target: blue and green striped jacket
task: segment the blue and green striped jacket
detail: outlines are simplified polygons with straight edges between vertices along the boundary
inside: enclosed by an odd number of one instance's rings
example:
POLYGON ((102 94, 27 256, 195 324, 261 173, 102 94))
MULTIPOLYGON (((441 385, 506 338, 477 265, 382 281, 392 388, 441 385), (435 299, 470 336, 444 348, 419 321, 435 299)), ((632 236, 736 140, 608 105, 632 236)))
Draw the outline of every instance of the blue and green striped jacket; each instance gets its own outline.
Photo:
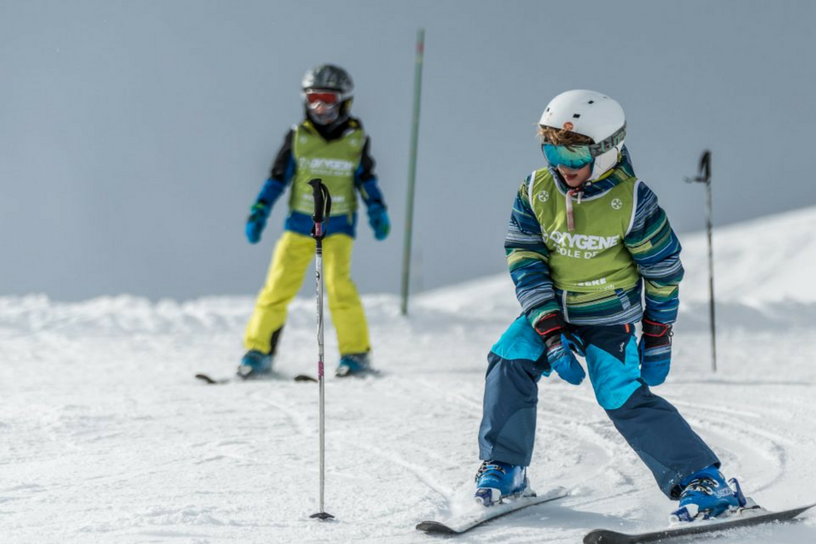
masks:
MULTIPOLYGON (((639 179, 636 185, 635 214, 630 228, 623 240, 642 280, 632 288, 601 291, 590 293, 565 293, 554 286, 551 276, 549 251, 543 239, 541 226, 536 217, 529 202, 529 186, 532 176, 528 176, 517 193, 505 242, 507 261, 516 290, 516 294, 525 314, 533 325, 543 316, 556 311, 562 311, 569 322, 584 325, 608 325, 633 323, 645 317, 661 323, 672 323, 676 320, 678 308, 678 287, 684 272, 679 256, 681 247, 664 211, 658 204, 657 196, 639 179)), ((624 151, 620 162, 610 174, 585 188, 583 196, 600 198, 623 179, 634 175, 628 156, 624 151)), ((568 189, 555 170, 550 169, 560 189, 568 189)))

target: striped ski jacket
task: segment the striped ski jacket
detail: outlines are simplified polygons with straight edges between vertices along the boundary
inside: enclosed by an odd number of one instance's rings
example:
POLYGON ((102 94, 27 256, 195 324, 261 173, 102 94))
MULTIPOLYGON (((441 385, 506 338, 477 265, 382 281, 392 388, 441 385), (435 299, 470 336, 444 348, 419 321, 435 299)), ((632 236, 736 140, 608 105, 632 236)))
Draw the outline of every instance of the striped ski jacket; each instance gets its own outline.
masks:
POLYGON ((678 309, 678 287, 684 272, 679 256, 681 245, 655 195, 645 183, 635 177, 625 149, 617 166, 603 178, 585 185, 577 196, 566 197, 569 189, 554 168, 538 170, 527 177, 517 193, 505 241, 506 257, 518 300, 532 326, 545 315, 561 310, 568 322, 583 325, 611 325, 633 323, 645 317, 661 323, 674 323, 678 309), (600 251, 617 251, 614 258, 598 258, 596 270, 584 260, 586 253, 566 248, 565 240, 600 251), (582 234, 573 236, 567 229, 566 208, 575 211, 574 227, 582 234), (622 206, 628 214, 618 227, 604 215, 619 212, 622 206), (593 213, 581 215, 582 207, 591 208, 593 213), (560 207, 554 206, 552 199, 561 199, 560 207), (615 278, 614 282, 606 282, 606 277, 615 278))

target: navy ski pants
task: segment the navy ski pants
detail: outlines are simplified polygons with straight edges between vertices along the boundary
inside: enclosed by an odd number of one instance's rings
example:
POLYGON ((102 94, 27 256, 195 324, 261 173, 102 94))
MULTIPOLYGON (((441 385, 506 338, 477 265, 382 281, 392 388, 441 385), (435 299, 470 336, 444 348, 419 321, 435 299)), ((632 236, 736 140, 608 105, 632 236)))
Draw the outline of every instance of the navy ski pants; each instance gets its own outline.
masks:
MULTIPOLYGON (((711 465, 720 466, 718 458, 672 405, 662 398, 653 394, 640 377, 640 362, 633 325, 599 326, 573 326, 573 332, 585 344, 585 361, 598 403, 603 407, 617 429, 652 472, 661 490, 669 497, 676 498, 680 490, 679 483, 699 470, 711 465)), ((529 467, 534 445, 539 378, 551 374, 543 342, 524 316, 520 316, 492 348, 488 358, 482 421, 479 433, 480 458, 529 467)))

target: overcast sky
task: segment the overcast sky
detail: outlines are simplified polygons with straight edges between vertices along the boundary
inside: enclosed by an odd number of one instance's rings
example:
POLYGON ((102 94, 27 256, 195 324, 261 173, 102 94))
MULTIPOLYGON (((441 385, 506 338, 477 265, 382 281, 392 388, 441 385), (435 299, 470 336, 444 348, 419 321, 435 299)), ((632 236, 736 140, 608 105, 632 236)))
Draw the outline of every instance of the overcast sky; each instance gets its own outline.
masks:
POLYGON ((348 68, 357 85, 353 113, 361 118, 372 139, 372 151, 394 225, 390 239, 377 243, 363 218, 355 251, 353 272, 361 292, 399 292, 409 148, 416 29, 427 29, 416 193, 413 289, 427 289, 505 270, 503 238, 515 192, 527 173, 545 164, 534 135, 536 122, 549 99, 566 89, 589 88, 617 98, 627 113, 627 141, 637 174, 654 189, 680 235, 704 227, 704 187, 686 185, 682 178, 696 174, 698 157, 705 147, 713 151, 715 225, 720 225, 816 204, 813 167, 816 71, 811 33, 816 11, 813 1, 618 1, 614 2, 356 1, 24 1, 0 0, 0 295, 44 293, 60 301, 126 293, 157 298, 187 299, 207 295, 255 294, 260 287, 285 215, 285 199, 277 204, 261 243, 253 247, 244 240, 244 221, 287 129, 302 118, 298 83, 309 66, 328 61, 348 68))

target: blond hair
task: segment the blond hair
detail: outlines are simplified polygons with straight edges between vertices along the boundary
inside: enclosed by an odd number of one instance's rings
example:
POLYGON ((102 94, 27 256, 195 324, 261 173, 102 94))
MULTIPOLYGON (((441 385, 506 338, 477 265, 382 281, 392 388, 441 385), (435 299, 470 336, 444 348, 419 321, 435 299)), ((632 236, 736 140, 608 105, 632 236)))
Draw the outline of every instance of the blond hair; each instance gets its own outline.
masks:
POLYGON ((539 125, 538 132, 542 144, 549 144, 569 147, 581 145, 587 145, 595 143, 593 139, 587 136, 565 129, 558 129, 543 125, 539 125))

